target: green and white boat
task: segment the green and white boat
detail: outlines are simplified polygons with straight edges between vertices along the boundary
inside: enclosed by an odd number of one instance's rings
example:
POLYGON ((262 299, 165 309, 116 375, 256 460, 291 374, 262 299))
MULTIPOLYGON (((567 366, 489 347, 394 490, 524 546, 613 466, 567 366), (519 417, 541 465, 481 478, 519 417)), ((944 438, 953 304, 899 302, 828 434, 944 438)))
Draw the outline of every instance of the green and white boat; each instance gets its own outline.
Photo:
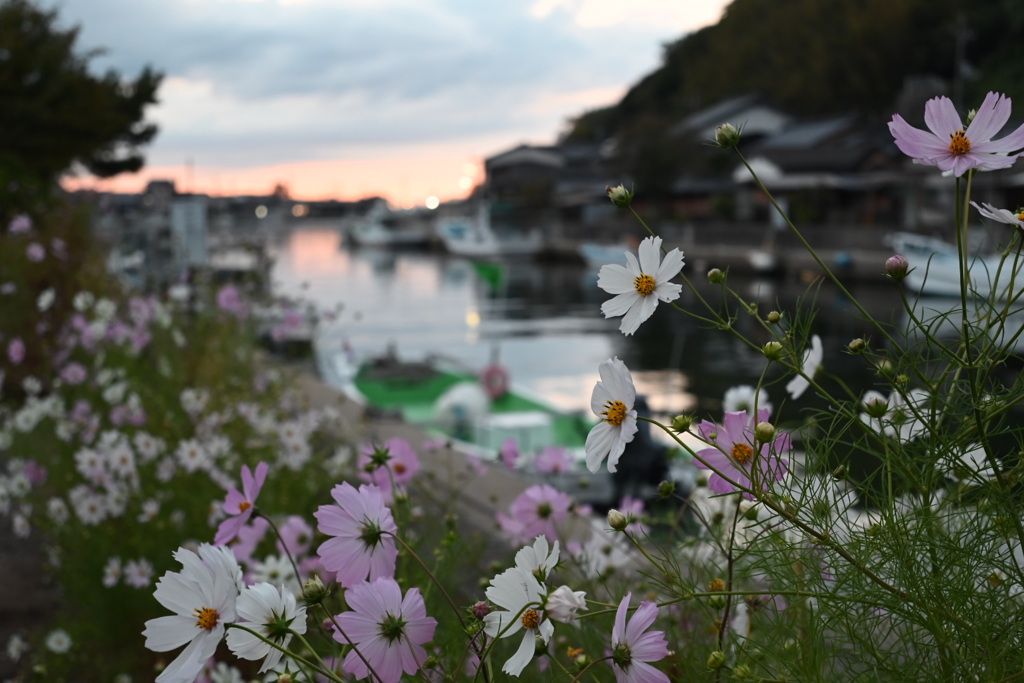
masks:
POLYGON ((368 412, 392 416, 423 427, 425 432, 454 440, 460 448, 486 459, 493 459, 509 438, 515 439, 520 453, 529 455, 551 446, 564 447, 582 464, 586 437, 595 422, 584 415, 559 410, 525 390, 510 383, 507 372, 495 362, 479 372, 460 366, 456 361, 436 355, 419 360, 400 359, 393 351, 360 362, 350 352, 337 351, 320 357, 320 371, 325 380, 365 407, 368 412))

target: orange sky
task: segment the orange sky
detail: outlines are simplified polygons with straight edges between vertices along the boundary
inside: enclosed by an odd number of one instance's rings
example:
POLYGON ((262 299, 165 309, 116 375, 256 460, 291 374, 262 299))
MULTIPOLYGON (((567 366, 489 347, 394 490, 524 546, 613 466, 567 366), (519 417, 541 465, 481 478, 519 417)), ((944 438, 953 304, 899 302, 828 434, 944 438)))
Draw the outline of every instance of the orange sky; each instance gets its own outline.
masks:
POLYGON ((329 199, 353 200, 369 196, 386 196, 399 206, 421 205, 428 196, 435 196, 443 201, 465 197, 482 178, 482 157, 456 147, 452 149, 439 148, 379 158, 297 162, 255 167, 230 169, 200 166, 147 166, 139 174, 126 174, 107 180, 88 177, 67 179, 62 183, 68 190, 85 189, 123 193, 140 193, 149 181, 155 179, 172 179, 179 192, 198 192, 218 196, 270 194, 277 183, 285 184, 293 198, 307 201, 329 199))

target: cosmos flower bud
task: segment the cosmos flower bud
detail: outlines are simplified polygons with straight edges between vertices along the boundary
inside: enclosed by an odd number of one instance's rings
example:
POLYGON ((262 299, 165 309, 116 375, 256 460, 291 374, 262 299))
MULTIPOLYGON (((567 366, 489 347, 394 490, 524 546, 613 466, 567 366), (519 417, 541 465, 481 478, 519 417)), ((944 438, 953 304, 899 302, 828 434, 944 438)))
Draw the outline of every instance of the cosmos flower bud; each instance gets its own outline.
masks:
POLYGON ((688 431, 692 424, 693 419, 690 415, 681 414, 676 416, 672 420, 672 429, 680 433, 688 431))
POLYGON ((708 281, 713 284, 719 284, 725 281, 726 277, 726 273, 718 268, 713 268, 707 272, 708 281))
POLYGON ((314 575, 304 583, 301 595, 301 599, 310 605, 319 604, 330 594, 330 590, 326 587, 317 575, 314 575))
POLYGON ((715 132, 715 144, 719 147, 725 149, 735 148, 738 144, 740 140, 740 130, 730 123, 725 123, 716 127, 715 132))
POLYGON ((870 417, 878 419, 886 415, 889 409, 888 402, 883 398, 877 397, 868 400, 863 405, 865 411, 870 417))
POLYGON ((624 208, 630 206, 634 194, 621 184, 615 187, 607 186, 606 189, 607 195, 611 201, 615 206, 624 208))
POLYGON ((491 609, 487 603, 483 601, 477 601, 472 607, 472 612, 475 617, 482 620, 486 615, 490 613, 491 609))
POLYGON ((778 323, 781 319, 782 315, 780 312, 773 310, 767 314, 766 319, 770 324, 774 324, 778 323))
POLYGON ((712 670, 717 670, 723 667, 726 662, 726 656, 724 652, 720 650, 714 650, 707 659, 707 667, 712 670))
POLYGON ((885 266, 887 275, 892 279, 896 281, 900 281, 906 277, 909 266, 909 261, 903 256, 898 254, 890 257, 886 260, 885 266))
POLYGON ((629 522, 625 514, 620 511, 615 509, 610 509, 607 515, 607 521, 610 528, 617 531, 624 531, 628 525, 629 522))
POLYGON ((754 431, 755 437, 759 442, 764 443, 770 442, 775 437, 776 429, 770 422, 759 422, 756 426, 754 431))
POLYGON ((658 488, 658 495, 662 498, 667 498, 672 496, 675 492, 675 483, 672 481, 666 480, 659 483, 658 488))
POLYGON ((590 661, 583 648, 574 648, 570 646, 567 650, 568 656, 575 666, 578 672, 586 668, 590 661))
POLYGON ((778 361, 784 356, 784 348, 782 344, 776 341, 769 341, 762 348, 763 353, 768 360, 778 361))
POLYGON ((862 338, 856 338, 849 342, 848 346, 848 350, 852 353, 859 353, 863 351, 866 347, 866 341, 862 338))

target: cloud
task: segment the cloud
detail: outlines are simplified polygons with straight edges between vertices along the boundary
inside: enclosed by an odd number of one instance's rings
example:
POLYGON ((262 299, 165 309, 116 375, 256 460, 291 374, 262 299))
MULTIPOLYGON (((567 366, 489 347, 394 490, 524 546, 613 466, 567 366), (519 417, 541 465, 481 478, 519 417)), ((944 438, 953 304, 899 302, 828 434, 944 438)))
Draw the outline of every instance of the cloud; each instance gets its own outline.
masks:
POLYGON ((590 0, 537 0, 533 3, 466 0, 65 0, 54 5, 64 25, 81 25, 79 49, 107 48, 92 64, 98 72, 113 68, 130 77, 148 65, 167 75, 151 116, 162 129, 150 152, 151 164, 177 164, 187 156, 224 168, 350 158, 353 149, 393 150, 402 146, 452 143, 474 138, 551 141, 567 118, 592 107, 612 103, 628 85, 658 65, 662 42, 677 39, 686 28, 681 8, 714 5, 703 0, 639 0, 632 4, 590 0))

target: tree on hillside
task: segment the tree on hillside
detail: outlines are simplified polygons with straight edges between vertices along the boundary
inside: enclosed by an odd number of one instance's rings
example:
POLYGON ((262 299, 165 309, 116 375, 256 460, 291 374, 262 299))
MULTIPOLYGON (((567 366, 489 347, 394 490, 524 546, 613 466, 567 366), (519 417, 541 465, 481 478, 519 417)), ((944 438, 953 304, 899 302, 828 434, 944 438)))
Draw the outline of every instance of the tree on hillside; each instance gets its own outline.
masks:
POLYGON ((144 120, 145 107, 156 102, 156 92, 162 77, 147 67, 135 80, 126 80, 113 70, 99 78, 88 71, 89 61, 100 53, 93 51, 82 52, 76 49, 79 27, 63 30, 57 26, 57 12, 41 10, 29 0, 3 0, 0 4, 0 122, 0 197, 9 208, 11 201, 24 200, 28 187, 44 192, 54 186, 61 173, 80 168, 104 178, 141 169, 144 159, 141 149, 154 138, 158 127, 144 120))
MULTIPOLYGON (((990 89, 1002 92, 1022 103, 1024 76, 1024 13, 1017 11, 1020 0, 993 0, 974 3, 958 0, 733 0, 717 24, 701 29, 665 46, 662 65, 638 81, 617 104, 579 115, 565 139, 598 142, 614 137, 622 171, 654 180, 657 188, 672 182, 664 174, 698 173, 705 155, 688 155, 671 139, 673 128, 690 114, 730 98, 753 93, 797 117, 823 117, 853 112, 884 125, 914 83, 928 84, 929 91, 915 94, 930 97, 942 92, 954 98, 963 112, 978 104, 990 89)), ((910 120, 920 126, 923 107, 902 112, 910 120)))

